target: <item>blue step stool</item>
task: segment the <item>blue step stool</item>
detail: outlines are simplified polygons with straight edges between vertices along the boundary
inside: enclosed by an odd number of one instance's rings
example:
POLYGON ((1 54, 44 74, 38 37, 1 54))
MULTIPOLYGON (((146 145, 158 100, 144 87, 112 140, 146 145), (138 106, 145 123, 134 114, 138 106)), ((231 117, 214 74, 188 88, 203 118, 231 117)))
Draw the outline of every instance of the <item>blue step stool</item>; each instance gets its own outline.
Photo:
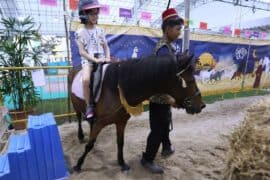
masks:
POLYGON ((16 180, 31 180, 38 179, 37 166, 37 162, 30 145, 28 133, 24 133, 26 134, 15 135, 11 135, 7 152, 7 155, 9 160, 10 174, 10 178, 16 180))
POLYGON ((2 155, 0 155, 0 179, 3 180, 9 180, 11 179, 10 175, 9 162, 8 158, 6 154, 2 155))
POLYGON ((57 126, 54 117, 52 113, 49 113, 38 116, 28 116, 28 132, 22 133, 24 134, 14 135, 14 134, 10 136, 9 143, 6 154, 0 155, 0 180, 64 180, 68 179, 69 174, 66 167, 63 151, 57 126))
POLYGON ((28 130, 30 142, 38 162, 38 171, 41 179, 61 179, 69 175, 66 166, 61 142, 60 137, 56 123, 54 117, 52 113, 48 113, 38 116, 28 116, 28 130))

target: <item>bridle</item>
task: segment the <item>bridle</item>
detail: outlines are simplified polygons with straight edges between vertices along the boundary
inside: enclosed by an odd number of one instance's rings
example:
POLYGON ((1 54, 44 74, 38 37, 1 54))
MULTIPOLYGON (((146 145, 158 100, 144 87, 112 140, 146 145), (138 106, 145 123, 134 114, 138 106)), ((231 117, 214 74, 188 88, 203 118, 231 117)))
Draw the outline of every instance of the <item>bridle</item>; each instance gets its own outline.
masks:
MULTIPOLYGON (((182 102, 183 107, 188 108, 192 107, 192 102, 195 97, 200 96, 201 96, 201 93, 198 88, 197 88, 196 92, 191 96, 189 96, 185 98, 184 97, 183 104, 182 102)), ((182 84, 183 88, 186 88, 188 84, 192 84, 195 83, 195 78, 192 78, 192 79, 188 81, 184 80, 183 76, 182 78, 181 75, 182 74, 190 67, 190 65, 188 66, 182 70, 180 72, 176 73, 176 77, 181 81, 182 81, 182 84)))

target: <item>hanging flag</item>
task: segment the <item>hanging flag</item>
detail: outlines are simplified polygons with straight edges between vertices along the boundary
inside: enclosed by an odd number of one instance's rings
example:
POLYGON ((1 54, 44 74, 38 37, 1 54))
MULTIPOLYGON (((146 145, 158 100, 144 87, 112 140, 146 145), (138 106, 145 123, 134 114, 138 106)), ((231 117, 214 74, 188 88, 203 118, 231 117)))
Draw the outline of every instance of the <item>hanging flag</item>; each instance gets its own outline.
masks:
POLYGON ((78 1, 80 0, 69 0, 69 8, 72 10, 76 10, 78 7, 78 1))
POLYGON ((119 17, 132 18, 132 14, 131 9, 121 8, 119 8, 119 17))
POLYGON ((240 36, 241 32, 241 30, 237 28, 235 29, 234 30, 234 35, 239 36, 240 36))
POLYGON ((259 38, 260 36, 260 32, 254 31, 253 32, 251 35, 251 37, 259 38))
POLYGON ((265 32, 261 32, 261 39, 266 39, 267 37, 267 33, 265 32))
POLYGON ((228 35, 231 34, 231 27, 229 26, 225 26, 223 30, 223 33, 228 35))
POLYGON ((108 5, 101 5, 100 12, 100 14, 105 15, 109 15, 110 13, 110 6, 108 5))
POLYGON ((152 17, 152 14, 148 12, 141 12, 141 16, 140 19, 150 22, 152 17))
POLYGON ((190 20, 188 20, 189 25, 194 25, 194 24, 193 20, 188 19, 190 20))
POLYGON ((270 40, 270 32, 269 34, 268 32, 267 37, 268 38, 265 38, 270 40))
POLYGON ((200 22, 200 29, 206 30, 207 29, 207 25, 209 25, 205 22, 200 22))
POLYGON ((253 33, 249 30, 245 30, 245 36, 246 38, 250 38, 251 37, 251 33, 253 33))
POLYGON ((57 0, 40 0, 40 4, 43 5, 53 6, 57 6, 57 0))

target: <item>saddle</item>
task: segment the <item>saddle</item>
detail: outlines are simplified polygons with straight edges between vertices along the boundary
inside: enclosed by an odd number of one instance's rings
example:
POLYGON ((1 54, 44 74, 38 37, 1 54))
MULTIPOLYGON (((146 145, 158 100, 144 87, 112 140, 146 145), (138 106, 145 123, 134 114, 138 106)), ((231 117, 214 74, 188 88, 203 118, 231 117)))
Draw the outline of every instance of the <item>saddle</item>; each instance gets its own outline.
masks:
MULTIPOLYGON (((108 64, 104 63, 95 63, 91 74, 90 85, 89 87, 91 90, 90 98, 92 102, 91 103, 95 104, 98 100, 99 99, 102 87, 102 83, 106 69, 107 69, 108 64)), ((81 99, 84 100, 82 84, 82 79, 81 66, 78 67, 74 67, 73 71, 74 69, 77 73, 78 72, 75 76, 72 82, 71 88, 71 92, 76 96, 81 99)))

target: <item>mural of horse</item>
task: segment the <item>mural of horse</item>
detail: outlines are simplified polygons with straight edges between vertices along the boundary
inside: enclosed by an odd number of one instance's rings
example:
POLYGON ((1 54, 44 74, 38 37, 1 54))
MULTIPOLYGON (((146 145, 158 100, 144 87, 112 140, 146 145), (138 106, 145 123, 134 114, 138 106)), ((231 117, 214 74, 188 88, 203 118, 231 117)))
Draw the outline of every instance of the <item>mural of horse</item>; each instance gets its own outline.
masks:
POLYGON ((222 75, 224 74, 225 70, 219 70, 217 71, 216 71, 210 74, 209 82, 210 80, 210 82, 215 81, 221 80, 222 75))
POLYGON ((238 80, 242 78, 243 73, 240 71, 235 71, 232 76, 231 79, 231 80, 235 79, 239 79, 238 80))
MULTIPOLYGON (((118 159, 118 163, 123 171, 129 169, 129 165, 127 165, 123 157, 124 135, 125 128, 130 115, 121 102, 121 97, 123 97, 130 106, 135 106, 157 93, 168 94, 175 99, 174 107, 179 108, 184 108, 188 114, 200 113, 205 106, 193 75, 194 71, 194 63, 191 56, 185 55, 180 55, 175 58, 169 55, 161 57, 151 56, 139 59, 134 59, 126 61, 116 62, 109 64, 104 76, 100 97, 95 107, 96 122, 90 123, 91 129, 89 140, 82 155, 78 160, 77 164, 72 168, 76 171, 80 171, 85 158, 88 153, 94 146, 97 136, 104 127, 110 124, 115 124, 116 128, 118 152, 117 155, 118 159)), ((69 78, 69 89, 72 103, 78 118, 78 137, 81 141, 84 137, 81 125, 82 113, 84 113, 85 107, 85 101, 71 92, 71 84, 78 70, 70 71, 69 78)))
POLYGON ((267 75, 270 74, 270 58, 266 56, 264 57, 260 60, 262 65, 265 69, 265 72, 267 75))
POLYGON ((240 71, 235 71, 232 76, 231 79, 232 80, 238 80, 242 79, 245 74, 246 77, 253 78, 254 78, 255 75, 254 72, 244 73, 240 71))

